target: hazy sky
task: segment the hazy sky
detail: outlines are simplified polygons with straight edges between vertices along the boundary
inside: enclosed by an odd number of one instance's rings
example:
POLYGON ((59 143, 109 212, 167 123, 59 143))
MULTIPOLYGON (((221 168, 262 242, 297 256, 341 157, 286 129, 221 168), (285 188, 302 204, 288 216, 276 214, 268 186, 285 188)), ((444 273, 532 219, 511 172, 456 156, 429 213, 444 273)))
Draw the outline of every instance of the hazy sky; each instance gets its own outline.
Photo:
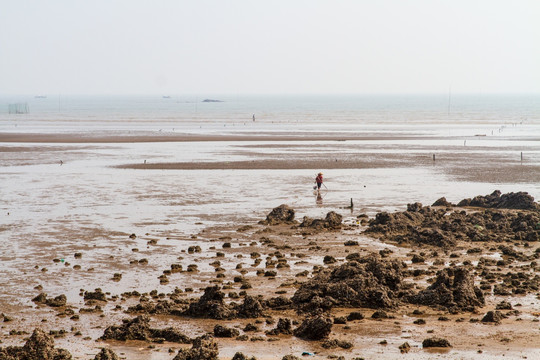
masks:
POLYGON ((347 1, 285 0, 124 0, 0 0, 0 94, 209 94, 360 93, 446 93, 451 85, 452 92, 485 93, 540 93, 540 0, 355 0, 347 1))

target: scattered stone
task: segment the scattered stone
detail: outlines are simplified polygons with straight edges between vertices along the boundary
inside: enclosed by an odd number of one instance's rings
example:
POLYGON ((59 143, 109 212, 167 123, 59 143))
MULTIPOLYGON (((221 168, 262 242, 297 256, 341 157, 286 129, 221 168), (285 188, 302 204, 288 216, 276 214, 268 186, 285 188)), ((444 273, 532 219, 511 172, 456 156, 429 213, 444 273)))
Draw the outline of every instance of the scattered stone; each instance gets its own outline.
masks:
POLYGON ((364 319, 364 315, 360 312, 355 311, 350 313, 349 314, 346 320, 349 321, 362 320, 364 319))

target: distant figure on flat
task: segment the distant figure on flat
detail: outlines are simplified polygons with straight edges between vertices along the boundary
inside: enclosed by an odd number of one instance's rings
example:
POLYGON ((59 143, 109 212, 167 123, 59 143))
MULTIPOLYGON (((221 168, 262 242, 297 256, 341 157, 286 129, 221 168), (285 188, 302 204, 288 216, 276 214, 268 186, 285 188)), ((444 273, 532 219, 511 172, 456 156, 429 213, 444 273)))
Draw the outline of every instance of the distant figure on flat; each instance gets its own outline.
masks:
POLYGON ((315 183, 316 183, 317 190, 321 190, 320 189, 323 183, 323 173, 321 172, 320 171, 315 179, 315 183))
POLYGON ((255 115, 253 113, 252 117, 254 123, 255 121, 255 115))

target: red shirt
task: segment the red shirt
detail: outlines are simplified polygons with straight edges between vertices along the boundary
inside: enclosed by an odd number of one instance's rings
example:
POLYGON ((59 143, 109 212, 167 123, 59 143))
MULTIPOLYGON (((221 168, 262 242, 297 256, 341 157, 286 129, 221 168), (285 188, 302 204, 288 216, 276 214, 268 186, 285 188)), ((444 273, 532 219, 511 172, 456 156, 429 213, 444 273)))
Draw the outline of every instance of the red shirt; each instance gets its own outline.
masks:
POLYGON ((318 184, 322 183, 323 181, 323 177, 322 175, 318 175, 315 180, 317 183, 318 184))

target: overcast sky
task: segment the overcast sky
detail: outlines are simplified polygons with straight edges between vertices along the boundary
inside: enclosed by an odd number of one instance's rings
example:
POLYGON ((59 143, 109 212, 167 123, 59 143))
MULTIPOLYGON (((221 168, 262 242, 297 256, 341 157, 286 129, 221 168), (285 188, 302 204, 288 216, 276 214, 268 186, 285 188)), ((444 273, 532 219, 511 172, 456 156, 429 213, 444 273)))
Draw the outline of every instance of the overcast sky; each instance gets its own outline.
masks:
POLYGON ((211 93, 228 94, 278 94, 301 93, 336 94, 407 93, 447 93, 450 85, 454 93, 540 93, 540 0, 534 0, 353 0, 349 1, 241 0, 90 0, 0 0, 0 94, 162 94, 173 95, 211 93))

